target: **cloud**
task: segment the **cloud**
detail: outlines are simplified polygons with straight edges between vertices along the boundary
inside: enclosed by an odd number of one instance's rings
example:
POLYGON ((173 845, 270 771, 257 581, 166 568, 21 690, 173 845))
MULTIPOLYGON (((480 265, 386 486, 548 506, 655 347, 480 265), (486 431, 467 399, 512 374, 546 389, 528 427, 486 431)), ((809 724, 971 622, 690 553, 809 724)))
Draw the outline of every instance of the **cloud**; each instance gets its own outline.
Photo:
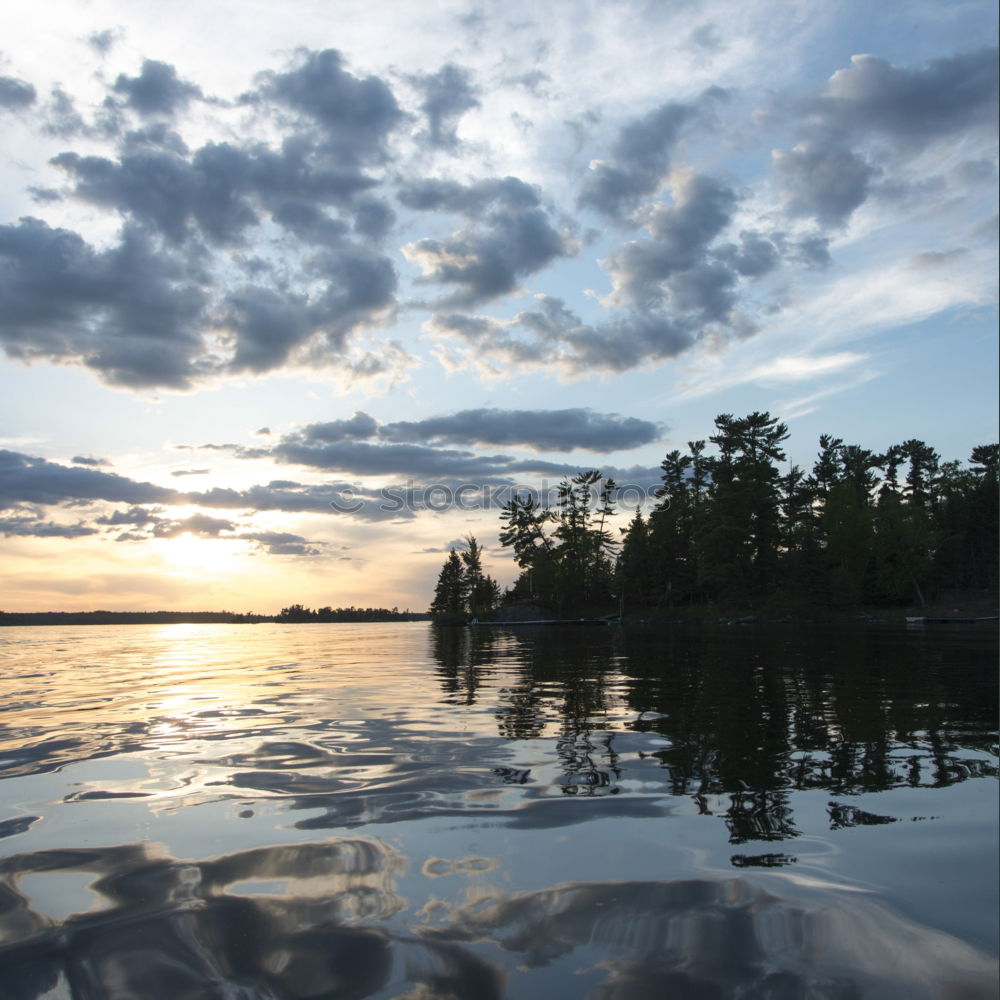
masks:
POLYGON ((315 333, 316 322, 306 296, 282 293, 266 288, 249 286, 229 295, 220 325, 231 331, 235 344, 235 351, 229 366, 234 371, 264 372, 283 365, 293 350, 315 333))
POLYGON ((844 351, 820 356, 779 356, 756 367, 746 373, 746 378, 760 381, 793 382, 807 380, 835 373, 869 360, 870 355, 844 351))
POLYGON ((614 283, 610 303, 646 312, 669 303, 677 313, 694 311, 709 319, 723 318, 733 306, 734 298, 732 291, 737 279, 735 270, 721 261, 707 259, 708 246, 729 225, 737 196, 728 186, 708 176, 689 175, 676 180, 673 186, 674 205, 657 204, 650 207, 643 219, 652 237, 629 242, 604 263, 614 283))
POLYGON ((497 211, 521 212, 541 207, 539 189, 511 175, 501 178, 489 178, 465 184, 453 180, 438 178, 426 178, 409 182, 401 187, 397 194, 399 201, 406 207, 416 211, 444 211, 462 215, 471 219, 478 219, 497 211))
POLYGON ((791 150, 775 150, 772 155, 776 171, 786 197, 786 211, 793 216, 811 216, 824 226, 838 226, 844 224, 850 216, 868 197, 874 180, 881 171, 860 155, 832 141, 801 143, 791 150))
POLYGON ((426 481, 443 478, 460 479, 470 476, 501 474, 508 470, 512 460, 506 455, 484 456, 466 450, 442 449, 414 444, 396 444, 378 445, 355 441, 342 441, 330 443, 313 443, 298 435, 287 436, 273 448, 273 456, 280 462, 364 476, 411 476, 426 481))
MULTIPOLYGON (((310 433, 310 427, 283 437, 273 448, 271 455, 278 462, 361 477, 382 477, 392 483, 404 478, 410 480, 406 488, 393 489, 394 495, 401 496, 408 491, 420 493, 427 484, 435 484, 452 491, 462 485, 485 486, 510 486, 520 477, 540 477, 567 478, 580 471, 579 464, 553 462, 538 458, 524 458, 502 453, 484 454, 469 450, 414 443, 376 443, 340 438, 331 440, 329 432, 310 433)), ((611 438, 633 440, 659 431, 642 421, 616 423, 616 415, 588 415, 589 411, 571 411, 580 434, 590 418, 608 441, 600 442, 610 450, 611 438)), ((483 435, 522 437, 528 435, 514 429, 524 414, 515 417, 503 428, 503 418, 491 418, 488 411, 482 411, 483 435)), ((569 445, 569 438, 561 438, 554 422, 540 429, 542 447, 569 445)), ((605 471, 614 477, 653 474, 657 479, 658 471, 635 468, 623 471, 609 466, 605 471)), ((355 498, 380 499, 383 491, 361 490, 350 487, 337 487, 355 498)), ((262 493, 261 486, 226 498, 227 505, 243 502, 262 493)), ((211 505, 214 494, 228 491, 213 491, 199 496, 189 495, 192 502, 211 505)), ((443 440, 432 436, 434 429, 430 421, 422 428, 419 421, 413 434, 424 433, 432 440, 443 440)), ((450 429, 458 436, 457 423, 443 417, 438 430, 450 429)), ((382 427, 403 434, 409 433, 404 424, 387 424, 382 427)), ((421 507, 421 499, 406 500, 409 507, 421 507)))
POLYGON ((94 467, 111 464, 105 459, 97 458, 90 456, 74 456, 71 460, 74 464, 94 467))
MULTIPOLYGON (((201 253, 158 249, 147 228, 127 225, 118 244, 97 251, 74 232, 51 228, 39 219, 28 218, 0 230, 0 307, 5 315, 0 340, 8 356, 27 361, 38 358, 82 363, 99 373, 106 382, 127 387, 185 389, 222 371, 265 372, 288 364, 294 352, 310 341, 308 360, 312 365, 347 365, 348 336, 356 329, 390 321, 395 305, 396 271, 387 257, 351 243, 324 251, 310 259, 313 296, 257 286, 231 290, 212 316, 201 253), (233 351, 223 364, 207 337, 222 332, 233 351)), ((181 240, 180 220, 163 204, 164 220, 171 237, 181 240)))
POLYGON ((35 103, 37 94, 34 86, 28 82, 10 76, 0 76, 0 108, 15 110, 28 107, 35 103))
POLYGON ((151 510, 138 506, 134 506, 123 511, 119 510, 97 518, 95 523, 107 526, 119 526, 128 525, 140 527, 158 524, 163 520, 160 514, 162 508, 156 507, 151 510))
POLYGON ((931 144, 963 134, 968 140, 977 134, 984 150, 994 150, 997 113, 997 48, 984 48, 930 61, 917 68, 897 66, 871 55, 853 55, 850 66, 833 73, 820 96, 798 106, 800 142, 791 150, 775 150, 772 154, 777 176, 784 193, 786 212, 795 217, 811 216, 823 226, 842 227, 856 209, 876 193, 892 197, 906 187, 905 164, 931 144), (894 176, 893 183, 879 186, 883 176, 894 176))
POLYGON ((322 130, 322 144, 343 162, 349 164, 380 162, 387 157, 386 143, 388 136, 403 121, 403 115, 389 86, 377 76, 358 78, 345 69, 343 56, 336 50, 312 51, 299 50, 297 66, 284 74, 271 71, 259 74, 257 91, 244 96, 249 103, 258 103, 263 96, 307 117, 322 130))
POLYGON ((73 538, 95 534, 97 530, 82 523, 70 524, 61 524, 50 521, 45 521, 39 518, 26 516, 6 516, 0 518, 0 534, 9 537, 13 536, 22 537, 48 537, 73 538))
POLYGON ((26 361, 41 358, 81 363, 98 372, 109 383, 135 388, 160 387, 187 388, 200 371, 204 345, 198 328, 207 299, 190 262, 155 248, 143 230, 128 227, 117 245, 97 251, 74 232, 52 228, 39 219, 25 218, 16 225, 0 226, 0 310, 4 317, 0 340, 8 356, 26 361))
POLYGON ((382 240, 389 232, 397 219, 396 214, 387 202, 374 197, 362 197, 355 200, 354 205, 354 228, 355 232, 374 241, 382 240))
POLYGON ((598 452, 608 452, 635 447, 658 440, 662 432, 662 426, 649 421, 612 414, 601 414, 585 408, 554 410, 506 410, 481 408, 417 421, 402 421, 381 425, 378 436, 389 441, 431 441, 457 445, 522 445, 538 451, 569 451, 580 448, 598 452))
MULTIPOLYGON (((95 523, 105 526, 130 525, 143 531, 131 530, 118 535, 117 542, 147 541, 152 538, 173 538, 186 534, 208 539, 252 541, 260 550, 272 555, 318 556, 322 554, 323 543, 313 543, 296 534, 276 531, 248 531, 237 533, 237 524, 231 520, 202 513, 197 513, 181 519, 172 519, 142 508, 135 507, 97 518, 95 523)), ((79 533, 91 534, 97 529, 89 528, 79 533)), ((0 518, 0 532, 4 522, 0 518)))
POLYGON ((120 73, 112 89, 117 93, 124 95, 125 104, 142 115, 173 115, 176 111, 185 107, 191 100, 202 96, 200 88, 179 78, 173 66, 159 61, 147 59, 142 64, 140 74, 136 77, 129 77, 120 73))
POLYGON ((455 289, 438 304, 447 307, 468 307, 513 292, 518 286, 519 279, 538 272, 558 258, 570 255, 573 248, 568 237, 554 228, 546 211, 542 208, 538 191, 516 178, 508 177, 464 185, 448 181, 423 181, 404 188, 400 193, 400 202, 413 209, 457 212, 475 221, 444 239, 423 238, 403 246, 404 257, 422 270, 420 282, 441 284, 455 289))
POLYGON ((248 532, 235 536, 240 539, 255 542, 262 550, 271 555, 288 555, 313 557, 322 555, 323 551, 318 543, 310 543, 302 536, 285 532, 263 531, 261 532, 248 532))
POLYGON ((100 55, 106 55, 112 49, 122 33, 120 29, 107 29, 99 31, 95 31, 90 34, 87 39, 88 44, 100 55))
POLYGON ((16 452, 1 450, 0 455, 0 509, 8 509, 24 503, 53 505, 72 500, 102 500, 119 503, 138 504, 178 503, 179 497, 177 491, 144 482, 137 482, 122 476, 93 469, 68 467, 16 452))
POLYGON ((647 234, 624 243, 600 262, 611 280, 612 290, 600 303, 615 311, 606 319, 586 324, 560 297, 536 295, 539 306, 505 320, 456 312, 436 314, 426 325, 427 332, 444 343, 444 357, 457 366, 473 365, 500 375, 510 367, 557 369, 576 377, 597 371, 624 372, 645 363, 671 359, 703 342, 746 338, 756 330, 755 305, 742 305, 742 287, 777 270, 787 262, 820 266, 828 260, 828 238, 815 235, 792 239, 782 232, 744 228, 736 235, 731 234, 740 198, 729 184, 708 175, 676 170, 670 178, 672 202, 649 202, 635 212, 634 221, 643 225, 647 234))
POLYGON ((172 243, 179 244, 190 238, 192 223, 212 242, 224 245, 239 241, 244 230, 258 222, 258 216, 246 196, 255 180, 262 186, 264 178, 251 176, 255 168, 263 172, 264 164, 251 158, 248 154, 225 143, 205 146, 190 159, 172 149, 140 148, 123 154, 117 162, 105 157, 80 155, 73 152, 60 153, 51 162, 74 180, 73 196, 99 206, 111 208, 162 235, 172 243))
POLYGON ((645 362, 655 362, 675 357, 693 347, 700 336, 701 324, 660 310, 627 313, 612 320, 596 324, 586 324, 557 297, 538 295, 539 309, 521 311, 510 321, 499 321, 489 317, 455 314, 435 316, 427 325, 431 334, 468 345, 462 363, 488 367, 494 361, 496 374, 503 374, 512 367, 559 369, 571 375, 589 375, 596 371, 625 372, 645 362), (526 340, 516 335, 521 330, 531 339, 526 340))
POLYGON ((672 102, 664 104, 640 118, 635 119, 622 126, 612 146, 611 162, 593 161, 578 198, 578 207, 592 208, 613 219, 623 219, 636 209, 641 201, 657 193, 669 170, 672 153, 682 126, 695 116, 695 108, 690 105, 672 102))
POLYGON ((479 106, 478 89, 471 83, 472 77, 469 70, 448 62, 433 74, 418 74, 410 77, 410 83, 424 96, 420 108, 427 120, 426 140, 430 146, 454 151, 458 145, 457 126, 462 114, 479 106))
POLYGON ((182 477, 207 475, 212 470, 206 469, 185 469, 181 470, 176 470, 169 473, 173 477, 182 477))
POLYGON ((152 533, 154 537, 165 538, 173 538, 185 533, 203 537, 215 538, 220 536, 222 532, 232 532, 236 526, 232 521, 226 519, 213 517, 205 514, 198 513, 182 519, 174 521, 163 519, 155 519, 152 533))
POLYGON ((302 433, 307 441, 326 442, 357 439, 362 440, 373 437, 378 431, 379 426, 377 421, 369 415, 361 411, 357 411, 350 419, 308 425, 302 433))
POLYGON ((380 424, 370 415, 358 410, 351 419, 308 425, 292 437, 310 446, 374 439, 395 443, 424 443, 462 445, 521 445, 537 451, 569 451, 578 448, 601 452, 606 452, 635 447, 657 440, 662 432, 660 424, 616 414, 601 414, 585 408, 554 410, 509 410, 480 408, 416 421, 399 421, 380 424))
POLYGON ((920 149, 928 143, 971 128, 996 129, 998 96, 998 51, 996 47, 984 47, 977 50, 932 60, 918 68, 899 67, 871 55, 852 55, 850 67, 839 70, 830 77, 822 97, 817 103, 815 117, 827 128, 872 133, 887 137, 910 151, 920 149))

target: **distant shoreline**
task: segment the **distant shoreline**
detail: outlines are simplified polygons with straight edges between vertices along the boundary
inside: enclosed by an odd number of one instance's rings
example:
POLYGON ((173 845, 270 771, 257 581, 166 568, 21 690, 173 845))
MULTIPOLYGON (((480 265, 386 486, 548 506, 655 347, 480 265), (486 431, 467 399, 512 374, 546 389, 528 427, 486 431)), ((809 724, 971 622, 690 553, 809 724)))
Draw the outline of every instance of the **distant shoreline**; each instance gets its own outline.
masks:
POLYGON ((305 624, 320 623, 377 623, 426 621, 430 618, 426 613, 406 612, 375 616, 359 613, 352 616, 349 612, 339 616, 317 619, 298 620, 278 615, 263 615, 226 612, 118 612, 97 610, 90 612, 0 612, 0 627, 9 626, 162 624, 246 624, 269 623, 305 624))

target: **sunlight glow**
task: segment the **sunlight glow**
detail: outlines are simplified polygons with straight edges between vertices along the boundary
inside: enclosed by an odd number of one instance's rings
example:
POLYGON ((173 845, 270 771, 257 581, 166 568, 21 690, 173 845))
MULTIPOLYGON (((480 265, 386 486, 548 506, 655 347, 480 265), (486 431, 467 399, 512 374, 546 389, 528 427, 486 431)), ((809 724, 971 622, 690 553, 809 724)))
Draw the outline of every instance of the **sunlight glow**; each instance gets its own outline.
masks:
POLYGON ((192 576, 202 574, 220 575, 235 570, 240 560, 240 551, 223 539, 203 538, 187 532, 172 538, 153 539, 150 543, 159 558, 169 569, 180 574, 192 576))

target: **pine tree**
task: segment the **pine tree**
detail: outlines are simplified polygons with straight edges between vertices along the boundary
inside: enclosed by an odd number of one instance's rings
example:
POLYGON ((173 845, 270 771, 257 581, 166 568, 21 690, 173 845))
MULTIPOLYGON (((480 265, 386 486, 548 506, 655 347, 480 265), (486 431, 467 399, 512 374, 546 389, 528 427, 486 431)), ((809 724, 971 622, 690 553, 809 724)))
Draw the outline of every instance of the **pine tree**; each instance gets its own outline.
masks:
POLYGON ((444 623, 457 623, 465 620, 467 605, 466 599, 467 591, 466 577, 462 560, 453 547, 440 572, 429 612, 435 620, 444 623))

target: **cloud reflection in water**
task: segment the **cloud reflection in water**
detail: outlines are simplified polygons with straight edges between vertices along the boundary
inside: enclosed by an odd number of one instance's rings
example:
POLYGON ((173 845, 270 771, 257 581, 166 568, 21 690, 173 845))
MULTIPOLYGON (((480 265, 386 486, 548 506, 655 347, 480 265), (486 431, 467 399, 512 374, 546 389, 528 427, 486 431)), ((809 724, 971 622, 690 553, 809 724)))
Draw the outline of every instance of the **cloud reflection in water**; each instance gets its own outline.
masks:
MULTIPOLYGON (((0 871, 0 973, 5 1000, 38 1000, 55 994, 81 1000, 151 1000, 409 997, 474 1000, 542 995, 537 970, 557 965, 581 974, 579 995, 594 1000, 641 1000, 662 996, 705 998, 886 998, 989 997, 995 982, 995 964, 963 942, 895 915, 872 902, 772 881, 770 892, 743 878, 577 883, 528 892, 492 895, 461 905, 438 905, 433 924, 406 923, 407 903, 395 890, 407 860, 382 842, 362 839, 337 839, 319 843, 260 848, 195 863, 158 854, 147 845, 21 854, 4 860, 0 871), (27 875, 42 873, 66 876, 88 873, 104 907, 56 921, 39 912, 21 886, 27 875), (774 885, 789 885, 786 897, 775 894, 774 885)), ((489 858, 432 862, 432 874, 492 868, 489 858)))

